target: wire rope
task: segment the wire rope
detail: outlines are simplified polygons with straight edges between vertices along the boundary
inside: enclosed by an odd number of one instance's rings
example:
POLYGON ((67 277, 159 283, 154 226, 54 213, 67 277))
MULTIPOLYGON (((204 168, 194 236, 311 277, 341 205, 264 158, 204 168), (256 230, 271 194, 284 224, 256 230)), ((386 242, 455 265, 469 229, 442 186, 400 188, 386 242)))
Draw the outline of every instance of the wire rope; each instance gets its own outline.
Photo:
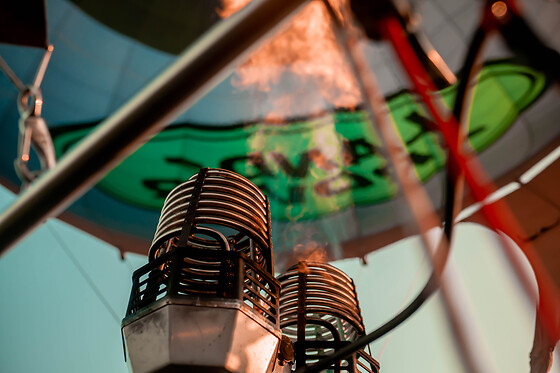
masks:
MULTIPOLYGON (((422 306, 438 289, 437 279, 440 274, 434 269, 424 287, 412 301, 400 312, 391 319, 373 331, 359 338, 351 344, 340 349, 328 357, 311 366, 300 368, 295 372, 318 372, 336 361, 346 357, 385 335, 400 325, 418 311, 422 306)), ((435 254, 436 259, 444 265, 438 270, 442 273, 449 256, 452 239, 458 189, 463 187, 458 175, 456 174, 448 156, 448 161, 446 169, 446 180, 444 204, 443 235, 435 254), (449 246, 444 243, 449 241, 449 246)), ((475 33, 467 52, 464 63, 453 108, 453 115, 457 118, 457 122, 461 123, 467 99, 467 93, 470 79, 475 70, 477 58, 480 53, 487 34, 483 28, 479 27, 475 33)))

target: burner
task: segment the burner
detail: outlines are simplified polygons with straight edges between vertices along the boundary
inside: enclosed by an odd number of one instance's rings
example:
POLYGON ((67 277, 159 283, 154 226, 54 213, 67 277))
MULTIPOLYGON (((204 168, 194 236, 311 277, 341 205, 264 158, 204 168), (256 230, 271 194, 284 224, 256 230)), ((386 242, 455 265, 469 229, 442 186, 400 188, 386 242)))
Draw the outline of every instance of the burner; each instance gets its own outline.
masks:
MULTIPOLYGON (((326 263, 301 261, 296 265, 289 268, 287 272, 278 277, 282 288, 280 295, 280 324, 283 334, 288 337, 294 342, 296 367, 306 366, 316 362, 323 357, 352 342, 365 333, 364 327, 355 287, 352 279, 340 270, 326 263)), ((345 360, 340 361, 329 368, 337 372, 363 372, 378 373, 380 364, 364 350, 360 350, 345 360)))
POLYGON ((198 371, 226 371, 269 372, 274 367, 281 340, 278 318, 279 283, 273 276, 273 264, 268 199, 248 180, 230 171, 218 169, 204 169, 171 191, 165 201, 153 242, 149 251, 149 263, 134 272, 132 290, 126 317, 123 321, 123 333, 134 372, 144 372, 162 369, 194 369, 198 371))

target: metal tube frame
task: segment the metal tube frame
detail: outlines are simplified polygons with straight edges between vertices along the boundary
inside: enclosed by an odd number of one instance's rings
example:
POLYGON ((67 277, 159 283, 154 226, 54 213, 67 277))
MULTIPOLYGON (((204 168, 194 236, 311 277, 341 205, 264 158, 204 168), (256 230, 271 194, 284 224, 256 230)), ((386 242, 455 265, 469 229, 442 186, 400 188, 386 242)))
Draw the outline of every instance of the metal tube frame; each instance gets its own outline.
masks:
POLYGON ((239 12, 217 24, 181 54, 174 63, 119 110, 100 124, 99 128, 62 159, 60 163, 34 183, 26 192, 0 216, 0 256, 4 254, 20 240, 39 226, 41 222, 62 212, 88 190, 116 165, 162 129, 181 113, 190 107, 216 84, 227 76, 230 71, 250 50, 254 45, 275 30, 281 23, 309 0, 261 0, 252 2, 239 12))

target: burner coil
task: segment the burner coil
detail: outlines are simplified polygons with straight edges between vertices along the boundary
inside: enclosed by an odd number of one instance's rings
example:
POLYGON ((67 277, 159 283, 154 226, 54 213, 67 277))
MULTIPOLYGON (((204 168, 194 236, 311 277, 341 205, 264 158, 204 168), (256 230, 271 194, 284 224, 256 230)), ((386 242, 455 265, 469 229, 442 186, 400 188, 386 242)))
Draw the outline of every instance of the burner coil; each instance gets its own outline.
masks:
POLYGON ((148 257, 152 260, 178 246, 184 246, 203 249, 224 249, 244 252, 272 273, 272 247, 270 231, 269 203, 267 198, 252 182, 233 172, 221 169, 203 169, 187 181, 173 189, 166 198, 148 257))
MULTIPOLYGON (((317 362, 320 358, 329 354, 355 340, 365 333, 364 326, 355 286, 353 280, 340 270, 326 263, 301 261, 297 265, 290 267, 287 272, 277 277, 281 285, 280 300, 280 326, 284 335, 288 336, 294 343, 297 368, 317 362)), ((353 356, 332 367, 336 371, 361 372, 378 372, 379 364, 362 349, 353 356)))

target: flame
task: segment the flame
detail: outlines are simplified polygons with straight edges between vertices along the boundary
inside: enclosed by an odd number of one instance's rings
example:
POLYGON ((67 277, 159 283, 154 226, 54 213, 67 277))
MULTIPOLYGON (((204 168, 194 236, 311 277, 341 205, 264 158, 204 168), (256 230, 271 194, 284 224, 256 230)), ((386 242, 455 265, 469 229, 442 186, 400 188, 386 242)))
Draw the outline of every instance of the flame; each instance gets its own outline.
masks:
POLYGON ((327 251, 323 245, 316 241, 309 241, 304 244, 299 244, 294 247, 294 257, 299 261, 320 262, 324 263, 328 261, 329 257, 327 251))
MULTIPOLYGON (((285 87, 289 79, 288 75, 296 75, 299 79, 299 83, 309 91, 313 90, 311 95, 307 91, 307 96, 319 96, 323 101, 323 110, 325 101, 335 106, 352 109, 357 106, 361 99, 357 83, 349 68, 343 52, 339 46, 332 28, 330 16, 323 2, 315 1, 310 3, 286 25, 283 30, 258 48, 236 71, 236 75, 232 80, 232 85, 241 90, 248 89, 256 89, 263 92, 269 92, 278 87, 285 87)), ((275 109, 270 112, 266 119, 273 121, 292 113, 292 105, 307 105, 317 109, 316 97, 308 97, 303 104, 295 91, 299 88, 295 88, 275 98, 275 109)), ((223 16, 231 15, 248 3, 248 0, 222 0, 223 7, 219 13, 223 16)), ((346 4, 346 0, 331 0, 333 7, 338 16, 343 13, 339 10, 346 4)))
POLYGON ((304 260, 300 260, 298 263, 298 272, 308 274, 310 273, 310 271, 306 261, 304 260))
POLYGON ((251 0, 222 0, 222 8, 217 10, 218 15, 223 18, 227 18, 229 17, 240 10, 248 4, 251 0))

